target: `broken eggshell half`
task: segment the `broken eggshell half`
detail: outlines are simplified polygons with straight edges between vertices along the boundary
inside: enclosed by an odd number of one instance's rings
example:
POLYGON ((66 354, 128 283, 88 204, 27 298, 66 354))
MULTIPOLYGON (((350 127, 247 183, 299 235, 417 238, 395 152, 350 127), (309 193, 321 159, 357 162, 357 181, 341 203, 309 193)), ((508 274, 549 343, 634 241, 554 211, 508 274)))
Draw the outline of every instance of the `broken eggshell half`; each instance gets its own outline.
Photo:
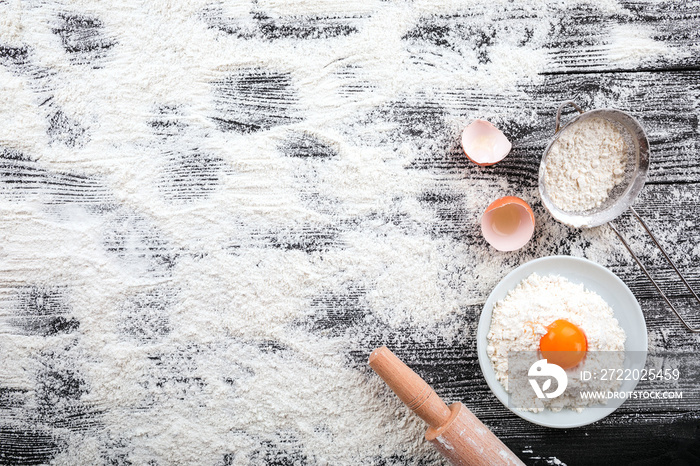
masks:
POLYGON ((467 126, 462 133, 462 147, 465 154, 471 161, 479 165, 484 166, 492 165, 502 160, 510 151, 512 147, 511 143, 501 131, 488 121, 477 119, 467 126))
POLYGON ((534 232, 535 224, 534 213, 526 201, 514 196, 508 196, 498 199, 489 205, 482 216, 481 223, 482 234, 488 243, 499 251, 512 251, 522 248, 531 238, 534 232))

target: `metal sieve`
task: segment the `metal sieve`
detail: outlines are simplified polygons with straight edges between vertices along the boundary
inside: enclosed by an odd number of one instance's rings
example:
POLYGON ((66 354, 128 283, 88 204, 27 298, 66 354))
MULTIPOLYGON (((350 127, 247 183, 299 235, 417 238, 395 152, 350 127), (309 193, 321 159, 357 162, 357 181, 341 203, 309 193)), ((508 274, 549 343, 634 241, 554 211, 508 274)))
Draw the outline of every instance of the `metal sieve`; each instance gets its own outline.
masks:
POLYGON ((611 109, 598 109, 584 112, 577 104, 571 101, 566 101, 559 106, 556 116, 555 136, 545 150, 539 167, 539 191, 544 206, 557 221, 575 228, 590 228, 608 223, 645 274, 672 310, 689 331, 700 334, 700 328, 692 328, 677 310, 632 249, 627 241, 613 223, 609 223, 628 210, 641 225, 695 298, 700 304, 700 299, 678 268, 632 205, 644 186, 647 176, 650 156, 649 143, 643 128, 632 116, 622 111, 611 109), (605 202, 598 207, 586 211, 576 212, 565 211, 556 206, 548 195, 545 182, 547 157, 552 146, 563 133, 575 125, 590 118, 603 118, 615 125, 624 137, 628 149, 627 160, 623 181, 613 188, 605 202), (562 109, 569 105, 573 107, 580 113, 560 128, 562 109))

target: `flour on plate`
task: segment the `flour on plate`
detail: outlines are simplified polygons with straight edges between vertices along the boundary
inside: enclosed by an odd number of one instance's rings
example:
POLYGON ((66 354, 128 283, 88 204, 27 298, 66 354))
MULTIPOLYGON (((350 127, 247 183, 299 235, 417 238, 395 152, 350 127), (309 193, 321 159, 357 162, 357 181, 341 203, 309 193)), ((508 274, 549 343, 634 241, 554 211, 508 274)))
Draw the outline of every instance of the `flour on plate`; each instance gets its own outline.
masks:
POLYGON ((583 211, 598 207, 607 199, 611 190, 623 180, 628 151, 628 147, 620 130, 611 122, 602 118, 591 118, 575 124, 566 129, 550 148, 546 163, 545 182, 547 192, 555 205, 565 211, 583 211))
POLYGON ((581 368, 593 371, 604 362, 603 368, 609 368, 611 363, 620 365, 624 359, 625 333, 614 316, 612 308, 596 293, 585 289, 582 284, 575 284, 563 277, 555 275, 541 276, 534 273, 525 279, 503 299, 494 305, 490 330, 487 337, 488 342, 487 353, 494 367, 497 379, 507 391, 509 374, 508 353, 516 351, 538 351, 540 338, 547 333, 546 327, 558 319, 567 320, 582 329, 587 337, 588 349, 586 360, 580 365, 567 371, 568 381, 567 391, 559 397, 541 401, 537 399, 534 391, 526 390, 511 391, 513 406, 537 406, 528 410, 538 412, 546 408, 557 411, 567 407, 579 412, 584 407, 598 403, 598 401, 584 400, 571 395, 581 389, 596 391, 613 391, 620 387, 620 381, 593 380, 584 382, 580 379, 581 368), (593 352, 618 352, 614 353, 597 353, 593 352))

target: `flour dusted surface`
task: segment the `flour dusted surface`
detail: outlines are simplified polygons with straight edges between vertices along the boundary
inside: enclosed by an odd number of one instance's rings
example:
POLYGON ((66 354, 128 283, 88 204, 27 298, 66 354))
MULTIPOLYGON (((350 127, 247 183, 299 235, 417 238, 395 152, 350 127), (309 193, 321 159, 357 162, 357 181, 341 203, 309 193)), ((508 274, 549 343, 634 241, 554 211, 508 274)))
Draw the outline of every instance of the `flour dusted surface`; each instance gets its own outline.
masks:
MULTIPOLYGON (((441 463, 422 437, 425 428, 366 366, 366 357, 375 346, 468 345, 474 313, 506 271, 536 256, 566 252, 600 261, 620 261, 622 251, 605 228, 568 234, 567 228, 538 214, 538 232, 530 246, 518 254, 496 253, 475 233, 479 215, 493 199, 512 193, 537 203, 536 184, 469 166, 447 171, 440 167, 466 121, 479 117, 525 129, 540 124, 536 111, 512 104, 523 99, 544 111, 552 106, 536 91, 549 51, 544 45, 570 3, 551 5, 501 1, 240 1, 117 2, 0 1, 0 153, 3 165, 0 187, 0 333, 0 414, 3 426, 44 453, 39 462, 59 464, 342 464, 441 463)), ((610 13, 620 9, 610 0, 585 3, 610 13)))
POLYGON ((564 211, 583 211, 598 207, 607 199, 610 191, 624 179, 624 172, 628 156, 628 149, 622 133, 611 121, 601 118, 590 118, 574 123, 566 128, 550 148, 545 169, 545 183, 547 192, 555 205, 564 211))
MULTIPOLYGON (((598 391, 614 390, 620 386, 620 381, 580 381, 580 371, 583 365, 593 373, 593 364, 610 362, 610 354, 601 353, 599 358, 595 352, 621 352, 612 355, 616 363, 622 362, 626 335, 615 318, 611 307, 596 293, 585 289, 582 284, 575 284, 563 277, 555 275, 541 276, 534 273, 522 281, 493 307, 490 330, 487 336, 487 352, 493 365, 498 380, 508 391, 508 353, 520 351, 535 352, 539 350, 539 341, 547 332, 547 327, 556 320, 563 319, 579 327, 586 335, 588 347, 587 358, 581 366, 568 370, 569 384, 566 392, 557 398, 540 401, 532 390, 510 390, 515 406, 538 406, 530 410, 537 412, 547 407, 555 412, 567 407, 579 411, 584 407, 598 402, 570 395, 573 389, 586 389, 598 391)), ((604 364, 602 368, 612 367, 604 364)))

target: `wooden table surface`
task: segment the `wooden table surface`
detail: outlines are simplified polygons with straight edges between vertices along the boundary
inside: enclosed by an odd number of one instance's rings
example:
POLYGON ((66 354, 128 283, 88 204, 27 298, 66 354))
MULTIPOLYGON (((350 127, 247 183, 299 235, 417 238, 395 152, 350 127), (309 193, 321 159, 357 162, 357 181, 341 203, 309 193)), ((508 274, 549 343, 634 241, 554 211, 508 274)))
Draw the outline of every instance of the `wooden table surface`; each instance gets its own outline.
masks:
MULTIPOLYGON (((585 109, 595 108, 595 96, 603 95, 620 101, 619 108, 634 114, 647 131, 652 153, 648 182, 634 206, 663 240, 663 230, 681 224, 684 232, 678 242, 666 245, 696 290, 700 289, 700 270, 697 244, 700 240, 700 127, 700 8, 687 2, 624 2, 624 6, 632 15, 603 17, 584 7, 571 10, 549 44, 551 63, 544 80, 531 94, 536 96, 532 102, 515 102, 506 96, 488 96, 493 106, 535 108, 542 124, 535 127, 506 127, 517 150, 495 167, 496 172, 525 185, 536 186, 540 155, 553 130, 554 102, 574 100, 585 109), (687 51, 683 58, 667 60, 663 57, 640 68, 612 67, 599 46, 611 23, 654 27, 659 34, 653 38, 666 44, 671 50, 687 51), (683 201, 672 193, 677 187, 691 194, 683 201)), ((539 465, 565 463, 569 465, 627 464, 700 464, 700 407, 696 402, 650 403, 628 400, 613 414, 590 426, 559 430, 534 425, 511 414, 490 392, 479 370, 474 340, 467 345, 418 347, 402 342, 395 342, 396 353, 430 382, 440 395, 451 401, 462 401, 528 464, 539 465)), ((634 292, 645 314, 651 349, 695 355, 700 349, 700 339, 686 330, 636 265, 631 260, 610 267, 634 292)), ((658 253, 644 258, 649 270, 692 324, 700 326, 700 307, 658 253)), ((456 156, 438 160, 426 160, 421 168, 438 168, 446 176, 475 169, 465 160, 456 156)), ((629 235, 635 227, 627 215, 617 221, 629 235)), ((696 373, 683 387, 689 392, 698 392, 696 373)), ((464 315, 473 316, 472 328, 476 328, 480 308, 464 315)), ((459 18, 448 18, 439 23, 448 27, 459 22, 459 18)), ((564 242, 558 250, 563 254, 570 254, 564 242)), ((430 112, 430 106, 421 106, 415 111, 430 112)))
MULTIPOLYGON (((450 105, 466 114, 478 114, 486 106, 501 114, 531 111, 537 114, 536 123, 524 125, 514 118, 502 128, 513 142, 514 151, 488 173, 528 188, 536 187, 540 157, 553 132, 554 116, 558 102, 574 100, 585 109, 595 108, 599 99, 619 102, 618 108, 630 112, 646 128, 651 145, 652 157, 648 181, 635 206, 663 241, 665 229, 673 230, 675 241, 667 245, 694 287, 700 291, 700 125, 700 6, 695 2, 657 2, 643 1, 621 1, 627 14, 605 13, 582 5, 568 8, 546 46, 548 60, 542 83, 519 86, 514 92, 485 95, 452 94, 450 105), (615 64, 602 44, 609 43, 608 32, 616 24, 656 31, 652 39, 665 44, 671 52, 643 61, 643 66, 631 68, 615 64)), ((700 464, 700 414, 696 396, 666 404, 630 400, 606 419, 589 426, 561 431, 534 425, 512 414, 490 392, 479 369, 474 338, 465 338, 459 346, 438 341, 429 344, 412 341, 410 334, 396 335, 388 340, 365 340, 365 346, 351 355, 358 370, 369 371, 365 363, 372 348, 385 344, 431 384, 447 402, 462 401, 528 465, 568 464, 575 465, 628 464, 700 464)), ((669 309, 630 257, 610 267, 627 284, 639 300, 646 318, 651 348, 691 355, 700 351, 700 336, 689 333, 669 309)), ((408 127, 419 122, 428 130, 408 135, 413 139, 429 141, 444 130, 439 126, 445 103, 416 95, 397 103, 385 116, 398 119, 408 127)), ((458 146, 449 144, 441 155, 430 153, 412 163, 415 170, 430 170, 437 180, 470 177, 475 179, 486 175, 462 156, 458 146)), ((693 324, 700 327, 700 309, 659 254, 643 254, 650 271, 693 324)), ((422 198, 444 221, 438 233, 469 241, 475 228, 455 208, 454 199, 437 194, 422 198)), ((460 31, 460 15, 428 18, 409 33, 406 41, 449 47, 443 36, 448 31, 460 31)), ((41 452, 31 453, 32 444, 42 446, 41 439, 31 442, 0 430, 0 464, 40 464, 41 452)), ((327 317, 309 325, 332 332, 344 330, 356 324, 351 294, 344 304, 329 302, 327 317)), ((467 320, 464 328, 475 334, 481 304, 461 311, 467 320)), ((623 231, 640 242, 644 239, 627 215, 618 221, 623 231)), ((551 254, 579 254, 570 250, 566 237, 550 249, 551 254)), ((20 60, 7 49, 0 48, 0 57, 6 65, 20 60)), ((376 464, 416 464, 415 458, 394 458, 376 464)), ((697 391, 697 376, 680 383, 688 392, 697 391)), ((517 22, 528 16, 524 11, 499 20, 517 22)), ((0 409, 11 396, 0 389, 0 409)), ((485 48, 490 43, 487 31, 481 38, 485 48)))

